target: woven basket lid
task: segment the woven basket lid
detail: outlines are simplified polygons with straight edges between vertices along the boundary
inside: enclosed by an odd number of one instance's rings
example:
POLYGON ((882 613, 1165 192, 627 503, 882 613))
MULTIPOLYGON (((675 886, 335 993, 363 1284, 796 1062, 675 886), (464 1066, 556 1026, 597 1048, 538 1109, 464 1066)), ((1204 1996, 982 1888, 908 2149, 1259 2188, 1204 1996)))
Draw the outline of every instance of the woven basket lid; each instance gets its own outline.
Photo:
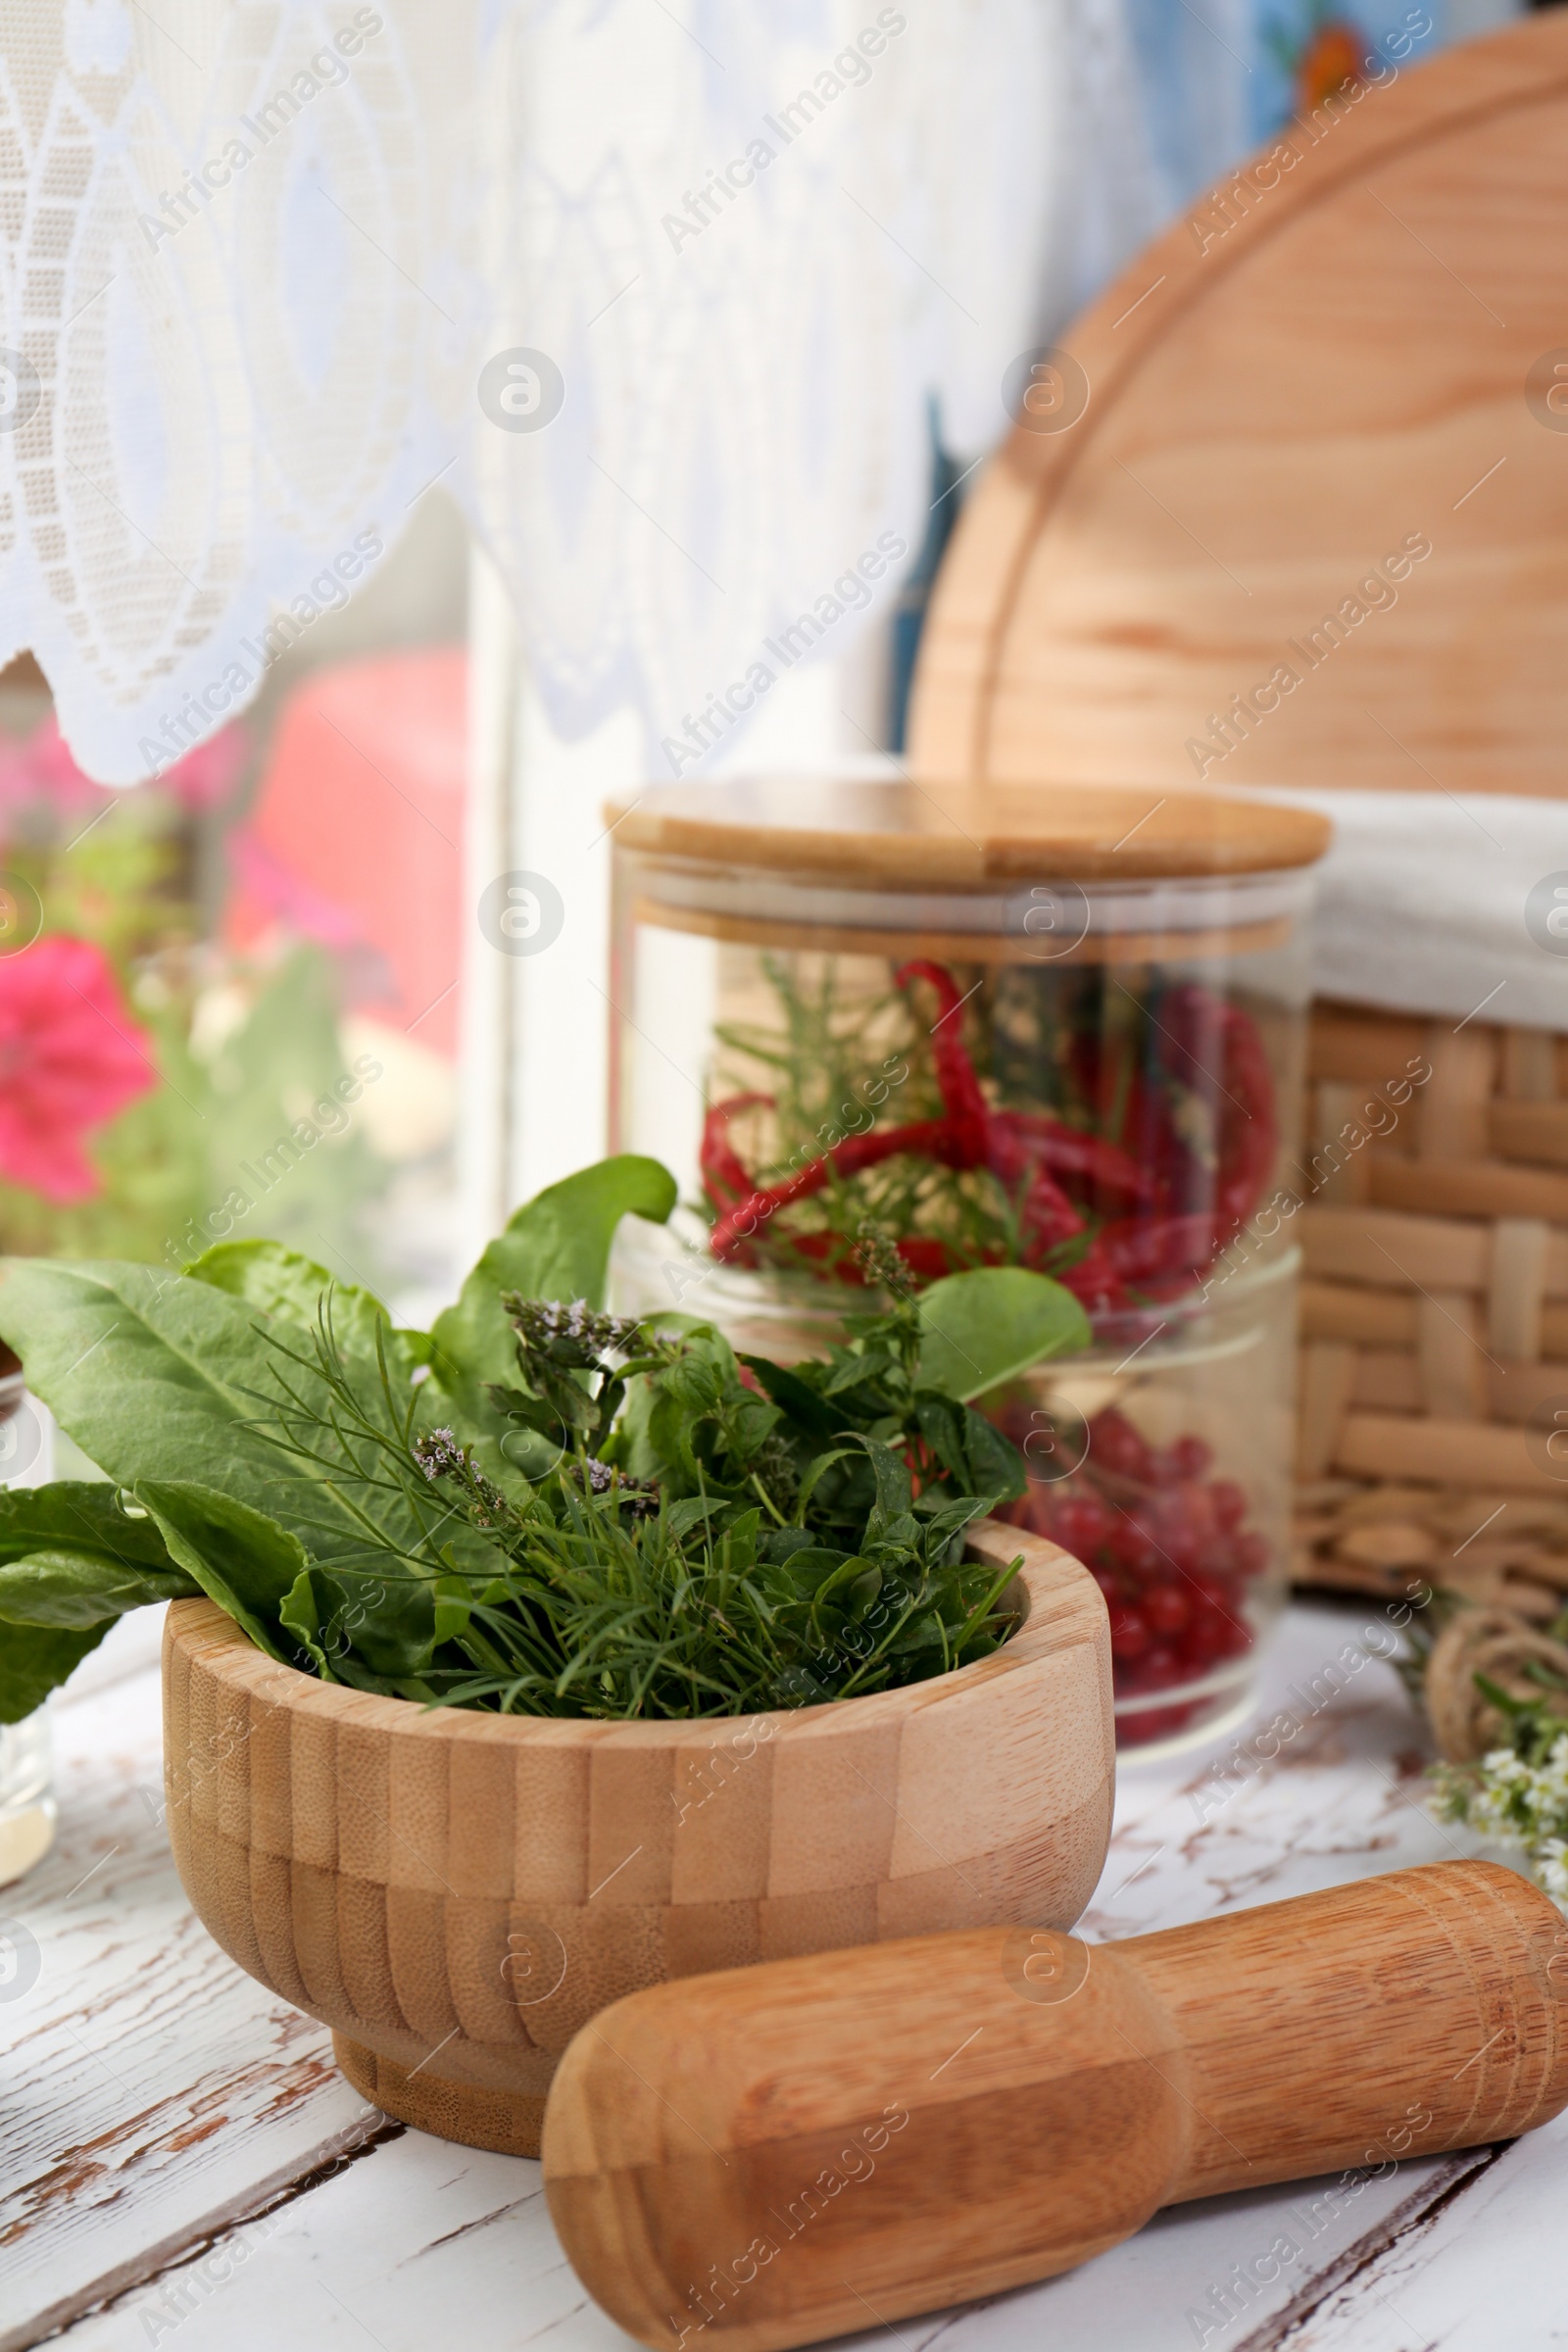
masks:
POLYGON ((606 806, 606 819, 620 850, 686 863, 834 881, 849 889, 974 892, 1010 881, 1140 882, 1274 872, 1313 864, 1327 849, 1331 829, 1324 817, 1294 808, 1212 795, 1167 794, 1106 786, 952 785, 775 777, 710 785, 670 784, 606 806))

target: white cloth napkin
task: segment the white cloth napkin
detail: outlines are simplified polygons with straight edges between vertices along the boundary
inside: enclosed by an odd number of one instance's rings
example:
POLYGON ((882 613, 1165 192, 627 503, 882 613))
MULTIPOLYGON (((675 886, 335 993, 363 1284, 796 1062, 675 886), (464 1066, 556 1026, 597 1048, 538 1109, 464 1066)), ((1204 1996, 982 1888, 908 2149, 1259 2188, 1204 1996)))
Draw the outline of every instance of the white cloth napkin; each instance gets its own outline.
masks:
POLYGON ((1559 913, 1551 947, 1539 944, 1526 920, 1533 891, 1535 931, 1544 931, 1544 914, 1568 905, 1568 801, 1488 794, 1459 799, 1445 792, 1253 790, 1246 797, 1265 797, 1315 809, 1335 822, 1335 839, 1321 867, 1314 937, 1314 989, 1320 995, 1400 1010, 1568 1032, 1568 929, 1559 913), (1550 877, 1561 877, 1565 894, 1561 901, 1538 891, 1550 877))

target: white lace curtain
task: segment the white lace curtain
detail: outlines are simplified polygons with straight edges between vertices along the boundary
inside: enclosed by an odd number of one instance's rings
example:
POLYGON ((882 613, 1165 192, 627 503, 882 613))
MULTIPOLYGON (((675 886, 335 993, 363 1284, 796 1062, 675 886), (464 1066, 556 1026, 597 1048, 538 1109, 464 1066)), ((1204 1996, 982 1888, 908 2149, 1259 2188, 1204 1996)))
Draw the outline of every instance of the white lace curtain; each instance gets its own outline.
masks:
POLYGON ((126 784, 168 763, 247 703, 277 652, 374 573, 433 478, 458 491, 509 581, 534 674, 564 733, 634 703, 660 771, 691 767, 805 645, 837 653, 889 598, 926 524, 929 400, 952 446, 977 455, 1001 433, 1003 368, 1151 226, 1156 208, 1132 109, 1120 0, 0 0, 0 660, 30 647, 53 685, 66 737, 90 774, 126 784))

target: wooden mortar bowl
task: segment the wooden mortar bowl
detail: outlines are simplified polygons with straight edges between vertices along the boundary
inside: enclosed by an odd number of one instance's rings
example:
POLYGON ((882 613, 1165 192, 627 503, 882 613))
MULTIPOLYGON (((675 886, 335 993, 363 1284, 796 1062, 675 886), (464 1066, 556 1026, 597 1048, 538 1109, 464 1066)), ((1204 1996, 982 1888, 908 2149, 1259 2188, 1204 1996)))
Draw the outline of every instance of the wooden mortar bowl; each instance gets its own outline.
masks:
POLYGON ((971 1555, 1000 1566, 1020 1553, 1021 1625, 1002 1649, 958 1671, 897 1690, 751 1717, 610 1724, 433 1708, 331 1686, 270 1659, 212 1602, 172 1603, 164 1642, 166 1815, 181 1880, 202 1922, 227 1953, 265 1985, 332 2028, 338 2064, 368 2100, 410 2125, 472 2146, 537 2156, 546 2093, 561 2053, 589 2017, 625 1994, 679 1976, 947 1929, 1016 1923, 1069 1929, 1097 1885, 1110 1834, 1114 1758, 1107 1616, 1100 1591, 1080 1564, 1051 1543, 988 1521, 972 1532, 971 1555))

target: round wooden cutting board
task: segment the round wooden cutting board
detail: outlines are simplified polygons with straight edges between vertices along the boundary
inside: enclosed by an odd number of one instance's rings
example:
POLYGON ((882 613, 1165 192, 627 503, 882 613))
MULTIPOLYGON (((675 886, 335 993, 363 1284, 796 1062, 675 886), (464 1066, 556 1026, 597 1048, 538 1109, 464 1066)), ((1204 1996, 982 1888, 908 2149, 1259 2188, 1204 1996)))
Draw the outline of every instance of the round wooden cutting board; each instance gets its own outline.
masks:
POLYGON ((950 549, 925 631, 909 750, 916 774, 1003 781, 1118 782, 1172 789, 1266 783, 1561 794, 1568 782, 1568 12, 1554 12, 1418 67, 1388 62, 1381 80, 1321 108, 1183 216, 1062 338, 1070 363, 1047 362, 1034 405, 980 479, 950 549))

